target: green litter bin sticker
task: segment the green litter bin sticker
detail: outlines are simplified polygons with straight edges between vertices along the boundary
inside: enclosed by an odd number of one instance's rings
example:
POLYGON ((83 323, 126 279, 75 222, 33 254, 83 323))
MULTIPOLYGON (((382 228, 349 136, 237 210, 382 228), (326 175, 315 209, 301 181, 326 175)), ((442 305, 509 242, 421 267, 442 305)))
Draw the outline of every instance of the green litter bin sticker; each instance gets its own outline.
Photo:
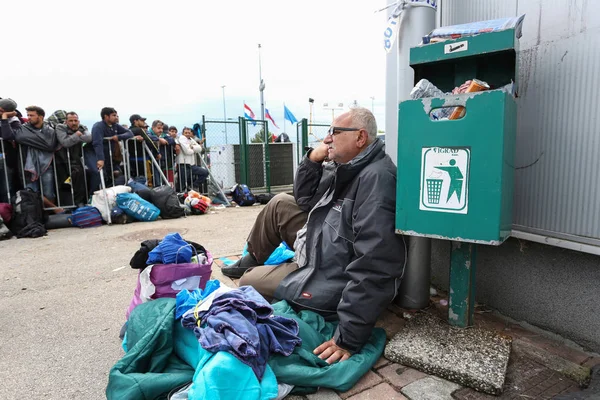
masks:
POLYGON ((428 147, 423 147, 422 154, 420 192, 420 210, 464 214, 468 213, 469 168, 470 164, 470 148, 428 147))

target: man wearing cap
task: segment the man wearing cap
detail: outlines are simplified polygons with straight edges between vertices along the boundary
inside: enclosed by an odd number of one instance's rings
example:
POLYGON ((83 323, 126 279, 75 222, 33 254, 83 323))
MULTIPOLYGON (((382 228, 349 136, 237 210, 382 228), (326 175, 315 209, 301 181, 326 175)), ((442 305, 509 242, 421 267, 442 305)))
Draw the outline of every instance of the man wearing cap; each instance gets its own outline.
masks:
POLYGON ((134 114, 130 116, 131 130, 136 141, 134 146, 131 141, 126 142, 129 155, 131 176, 134 177, 146 177, 146 162, 149 158, 145 152, 144 144, 146 144, 155 158, 160 159, 160 154, 158 148, 158 136, 148 132, 146 128, 145 118, 138 114, 134 114))
MULTIPOLYGON (((10 196, 15 193, 13 183, 16 180, 15 175, 18 170, 18 151, 15 141, 1 140, 0 145, 0 202, 10 203, 10 196)), ((12 115, 13 112, 16 113, 17 103, 11 99, 0 99, 0 115, 6 113, 10 113, 11 117, 6 116, 7 122, 14 130, 18 128, 20 121, 16 115, 12 115)))
POLYGON ((94 124, 92 128, 92 141, 91 146, 87 145, 84 150, 86 165, 90 174, 90 183, 89 190, 91 194, 99 188, 100 184, 100 178, 99 171, 106 166, 109 171, 110 176, 114 176, 114 171, 118 171, 119 168, 115 160, 106 160, 110 155, 115 153, 115 147, 118 142, 133 137, 132 132, 118 124, 118 115, 116 110, 111 107, 103 107, 100 113, 102 120, 94 124))
POLYGON ((298 167, 294 183, 294 196, 279 194, 271 200, 258 216, 247 240, 248 254, 235 264, 221 269, 223 275, 236 277, 242 275, 239 284, 252 286, 268 299, 284 299, 294 308, 312 310, 326 317, 337 317, 339 323, 332 337, 315 348, 313 352, 329 364, 347 359, 366 344, 378 318, 395 296, 400 285, 406 258, 406 246, 403 237, 395 233, 396 168, 384 149, 384 144, 377 136, 377 126, 373 114, 367 108, 354 108, 335 119, 322 143, 307 153, 298 167), (295 261, 274 266, 262 266, 282 241, 295 249, 295 261))

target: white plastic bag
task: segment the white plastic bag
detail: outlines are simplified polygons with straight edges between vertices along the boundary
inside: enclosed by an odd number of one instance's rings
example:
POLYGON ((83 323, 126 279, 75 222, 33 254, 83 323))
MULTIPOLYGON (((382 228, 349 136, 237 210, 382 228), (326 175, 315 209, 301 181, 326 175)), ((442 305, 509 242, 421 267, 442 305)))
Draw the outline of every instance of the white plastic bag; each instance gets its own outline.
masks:
POLYGON ((117 194, 124 193, 131 193, 131 187, 123 185, 119 185, 106 189, 106 199, 103 190, 95 191, 92 197, 91 205, 99 210, 104 221, 108 222, 109 215, 107 213, 107 209, 106 205, 108 202, 108 207, 109 213, 116 205, 116 198, 117 194))

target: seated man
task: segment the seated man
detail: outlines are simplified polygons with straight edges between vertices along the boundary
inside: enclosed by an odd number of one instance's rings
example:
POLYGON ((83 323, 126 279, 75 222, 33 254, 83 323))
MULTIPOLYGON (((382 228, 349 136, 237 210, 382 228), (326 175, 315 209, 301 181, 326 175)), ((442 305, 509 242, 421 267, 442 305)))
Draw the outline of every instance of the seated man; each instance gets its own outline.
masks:
POLYGON ((294 197, 284 194, 276 195, 259 214, 248 239, 248 254, 234 265, 221 269, 224 274, 231 277, 241 277, 240 285, 251 285, 268 299, 285 299, 295 308, 312 310, 328 317, 337 317, 340 323, 333 337, 315 349, 315 354, 329 363, 347 359, 367 342, 379 315, 394 298, 399 287, 406 259, 406 245, 403 237, 395 234, 396 167, 384 150, 384 145, 377 137, 376 121, 372 113, 366 108, 356 108, 336 118, 322 144, 309 151, 298 168, 294 185, 294 197), (295 249, 296 261, 275 266, 261 266, 282 240, 295 249))
POLYGON ((178 179, 177 192, 183 192, 190 189, 195 190, 199 190, 201 184, 205 181, 209 174, 208 169, 196 165, 196 154, 201 153, 203 147, 193 139, 193 131, 188 127, 184 127, 179 142, 180 152, 177 156, 178 172, 178 179))
POLYGON ((90 144, 92 141, 92 137, 88 129, 80 123, 77 113, 71 111, 66 114, 66 123, 56 125, 56 133, 58 141, 62 148, 56 152, 56 161, 58 184, 71 183, 73 190, 73 205, 81 205, 87 203, 87 196, 84 167, 82 163, 83 143, 90 144))
POLYGON ((9 120, 16 115, 15 111, 2 114, 2 123, 1 127, 2 137, 5 141, 14 140, 22 146, 24 161, 24 171, 26 178, 26 186, 34 191, 42 193, 45 207, 58 209, 54 203, 56 195, 54 171, 54 153, 58 145, 55 131, 50 125, 44 122, 45 111, 41 108, 36 106, 26 107, 28 120, 25 124, 18 123, 9 124, 9 120))

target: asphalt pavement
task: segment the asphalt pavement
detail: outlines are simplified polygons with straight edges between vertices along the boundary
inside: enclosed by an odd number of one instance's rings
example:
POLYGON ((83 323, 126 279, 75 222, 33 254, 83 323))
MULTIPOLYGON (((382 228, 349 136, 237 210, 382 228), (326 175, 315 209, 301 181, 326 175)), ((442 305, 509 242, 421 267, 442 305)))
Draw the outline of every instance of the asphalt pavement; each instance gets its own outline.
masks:
POLYGON ((241 253, 245 240, 261 206, 222 209, 209 214, 178 219, 107 226, 86 229, 72 228, 49 231, 46 237, 34 239, 13 239, 0 242, 0 383, 0 399, 104 399, 109 370, 123 354, 118 337, 136 282, 137 271, 129 267, 129 260, 143 240, 163 237, 169 232, 180 232, 184 238, 200 243, 216 257, 241 253))

